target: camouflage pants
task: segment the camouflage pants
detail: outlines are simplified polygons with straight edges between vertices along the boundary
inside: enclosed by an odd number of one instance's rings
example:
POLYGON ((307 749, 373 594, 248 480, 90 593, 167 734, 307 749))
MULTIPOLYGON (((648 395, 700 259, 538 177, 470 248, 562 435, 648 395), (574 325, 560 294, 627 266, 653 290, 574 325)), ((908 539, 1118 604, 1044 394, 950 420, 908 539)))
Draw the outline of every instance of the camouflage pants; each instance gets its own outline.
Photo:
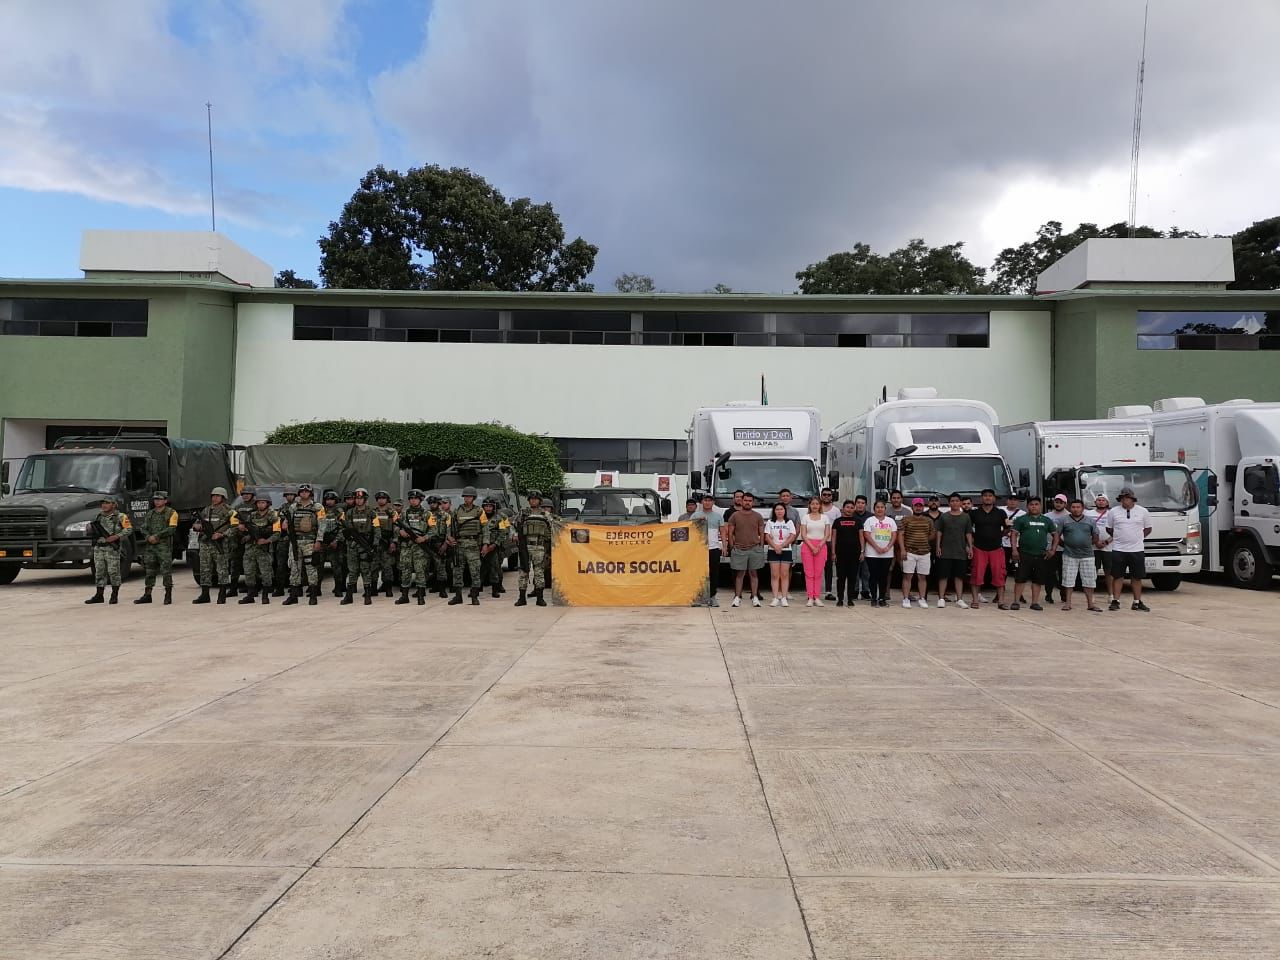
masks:
POLYGON ((154 545, 143 543, 141 557, 145 572, 144 586, 149 589, 155 586, 158 574, 162 579, 163 585, 167 588, 173 586, 172 570, 173 556, 170 542, 162 538, 159 543, 154 545))
POLYGON ((281 539, 274 545, 273 583, 282 585, 288 581, 292 564, 292 548, 286 537, 282 535, 281 539))
POLYGON ((377 563, 383 584, 394 584, 396 579, 397 562, 402 545, 397 546, 397 552, 392 553, 387 545, 382 545, 377 552, 377 563))
POLYGON ((441 554, 440 549, 442 545, 441 541, 437 540, 428 542, 425 547, 430 565, 431 579, 442 585, 451 583, 452 577, 448 554, 441 554))
POLYGON ((401 577, 401 586, 406 589, 415 588, 426 588, 428 581, 428 570, 429 566, 428 555, 424 546, 416 543, 402 543, 399 548, 399 558, 401 577))
POLYGON ((354 542, 348 542, 345 565, 347 577, 346 584, 348 592, 355 592, 360 578, 363 577, 365 589, 371 592, 374 588, 375 557, 364 550, 354 542))
POLYGON ((533 590, 546 589, 546 569, 549 550, 549 542, 539 538, 531 538, 526 541, 526 547, 528 555, 528 566, 522 566, 519 582, 519 588, 522 592, 527 590, 531 580, 533 590))
POLYGON ((121 557, 120 550, 110 546, 94 545, 93 550, 93 564, 95 585, 100 587, 108 585, 118 588, 121 584, 121 557))
POLYGON ((260 588, 271 589, 273 585, 273 576, 274 566, 273 545, 262 546, 255 544, 245 545, 243 556, 243 564, 246 584, 251 591, 260 588))
POLYGON ((320 571, 314 566, 313 556, 315 552, 315 545, 313 541, 300 539, 298 545, 298 557, 295 561, 291 545, 287 550, 288 580, 290 587, 299 587, 303 585, 303 577, 305 572, 308 586, 313 589, 318 587, 318 579, 320 571))
POLYGON ((503 552, 501 546, 495 546, 495 549, 486 554, 482 558, 482 569, 485 583, 490 586, 502 587, 503 571, 502 560, 503 552))
POLYGON ((323 559, 327 559, 330 563, 335 587, 344 589, 347 578, 347 545, 341 541, 329 544, 334 549, 325 549, 321 563, 323 568, 323 559))
POLYGON ((199 562, 200 584, 202 588, 213 586, 225 587, 230 585, 229 545, 226 539, 216 541, 201 539, 199 543, 199 562))
POLYGON ((461 589, 464 582, 463 571, 464 565, 470 572, 472 588, 478 590, 481 583, 481 567, 480 544, 478 539, 467 538, 459 541, 455 550, 453 568, 453 588, 461 589))

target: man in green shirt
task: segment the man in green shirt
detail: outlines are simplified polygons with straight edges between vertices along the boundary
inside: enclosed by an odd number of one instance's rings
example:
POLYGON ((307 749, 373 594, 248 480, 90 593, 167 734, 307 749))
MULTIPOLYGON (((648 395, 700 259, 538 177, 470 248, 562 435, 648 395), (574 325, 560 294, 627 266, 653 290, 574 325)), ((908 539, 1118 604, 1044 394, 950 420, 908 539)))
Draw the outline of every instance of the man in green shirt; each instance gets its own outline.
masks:
POLYGON ((1015 597, 1010 609, 1019 610, 1023 599, 1023 586, 1029 579, 1032 585, 1030 609, 1034 611, 1044 610, 1039 601, 1042 588, 1046 581, 1049 562, 1058 548, 1059 533, 1053 520, 1042 513, 1042 500, 1037 497, 1031 497, 1027 505, 1028 513, 1016 519, 1012 527, 1012 554, 1017 566, 1015 597))

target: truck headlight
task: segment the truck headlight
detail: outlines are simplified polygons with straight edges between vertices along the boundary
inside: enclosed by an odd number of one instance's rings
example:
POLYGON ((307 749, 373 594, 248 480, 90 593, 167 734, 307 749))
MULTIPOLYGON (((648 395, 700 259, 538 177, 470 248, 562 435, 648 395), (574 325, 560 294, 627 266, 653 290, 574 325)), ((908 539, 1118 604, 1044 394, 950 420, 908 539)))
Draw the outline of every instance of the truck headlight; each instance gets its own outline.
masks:
POLYGON ((1186 552, 1189 554, 1202 554, 1201 525, 1197 522, 1188 523, 1186 543, 1186 552))
POLYGON ((83 536, 88 535, 91 521, 83 521, 70 524, 63 528, 64 533, 71 536, 83 536))

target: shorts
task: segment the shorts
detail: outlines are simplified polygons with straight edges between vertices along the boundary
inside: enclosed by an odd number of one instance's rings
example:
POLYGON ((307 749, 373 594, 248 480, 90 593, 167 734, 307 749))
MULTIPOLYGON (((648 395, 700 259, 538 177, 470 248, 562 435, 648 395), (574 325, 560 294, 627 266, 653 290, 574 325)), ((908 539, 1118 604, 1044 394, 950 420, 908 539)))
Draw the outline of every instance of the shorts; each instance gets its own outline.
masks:
POLYGON ((766 552, 765 547, 761 545, 747 549, 739 548, 734 548, 730 555, 730 566, 733 571, 757 570, 763 567, 765 563, 766 552))
POLYGON ((942 557, 936 559, 933 563, 933 569, 940 580, 948 580, 953 579, 962 580, 967 576, 969 562, 967 559, 942 557))
POLYGON ((1061 583, 1069 589, 1074 585, 1078 573, 1082 586, 1088 589, 1094 589, 1097 585, 1097 571, 1093 558, 1087 557, 1079 558, 1064 554, 1062 558, 1062 574, 1061 583))
POLYGON ((1094 550, 1094 556, 1095 566, 1100 573, 1105 576, 1110 574, 1112 551, 1094 550))
POLYGON ((1020 553, 1020 558, 1015 579, 1016 583, 1021 584, 1029 581, 1037 585, 1045 585, 1049 565, 1045 555, 1036 555, 1024 553, 1020 553))
POLYGON ((1114 578, 1123 579, 1127 578, 1141 580, 1146 576, 1144 552, 1123 552, 1114 550, 1110 552, 1112 557, 1111 574, 1114 578))
POLYGON ((931 567, 931 554, 916 554, 908 553, 902 563, 902 570, 904 575, 920 574, 921 575, 928 575, 931 567))
POLYGON ((772 563, 792 563, 792 552, 791 548, 787 548, 781 551, 768 550, 767 555, 767 562, 772 563))
POLYGON ((990 569, 992 586, 999 588, 1004 586, 1006 578, 1005 557, 1003 549, 985 550, 974 548, 972 566, 972 583, 982 585, 986 571, 990 569))

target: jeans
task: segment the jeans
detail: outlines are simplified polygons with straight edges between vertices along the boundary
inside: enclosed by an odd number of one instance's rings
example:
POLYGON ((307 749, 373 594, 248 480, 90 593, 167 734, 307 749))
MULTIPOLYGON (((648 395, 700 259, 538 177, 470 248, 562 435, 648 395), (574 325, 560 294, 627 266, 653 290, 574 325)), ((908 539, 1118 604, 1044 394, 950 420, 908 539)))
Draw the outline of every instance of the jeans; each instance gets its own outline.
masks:
POLYGON ((716 594, 718 581, 720 573, 721 548, 709 548, 708 552, 709 560, 708 597, 714 597, 716 594))
POLYGON ((873 603, 883 599, 887 601, 889 596, 888 585, 890 571, 893 564, 893 558, 889 556, 883 557, 867 557, 866 561, 869 571, 871 597, 873 603))
POLYGON ((800 550, 806 583, 806 594, 809 599, 820 599, 823 582, 824 569, 827 565, 828 553, 827 545, 823 543, 816 554, 808 545, 801 545, 800 550))
POLYGON ((835 564, 836 576, 836 588, 835 593, 838 600, 846 600, 851 602, 857 598, 859 591, 859 576, 861 568, 861 558, 856 555, 852 557, 840 556, 835 564))

